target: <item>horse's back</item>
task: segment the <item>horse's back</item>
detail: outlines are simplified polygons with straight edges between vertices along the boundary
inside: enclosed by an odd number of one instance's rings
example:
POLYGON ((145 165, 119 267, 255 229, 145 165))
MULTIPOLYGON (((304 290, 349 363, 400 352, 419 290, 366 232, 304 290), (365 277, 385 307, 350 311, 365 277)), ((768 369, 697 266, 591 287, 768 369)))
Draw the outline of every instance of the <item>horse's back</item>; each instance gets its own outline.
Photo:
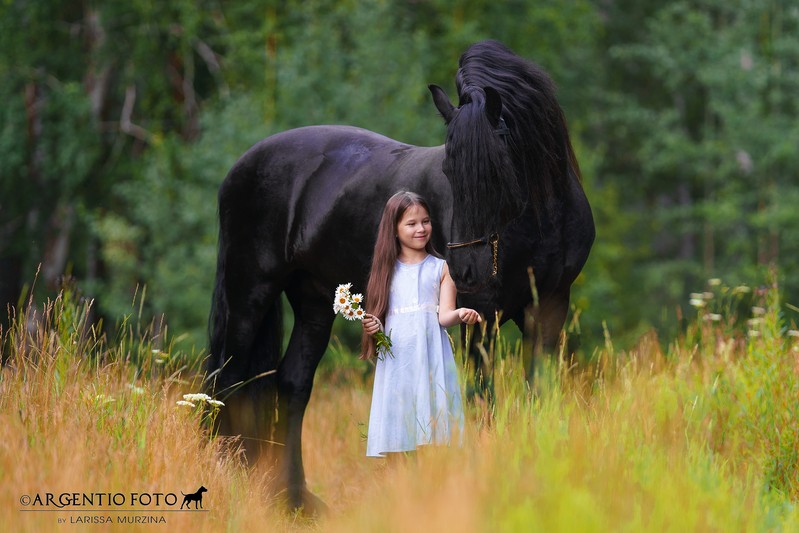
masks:
POLYGON ((403 160, 413 153, 432 149, 413 146, 371 131, 350 126, 329 125, 325 126, 308 126, 285 131, 272 135, 255 144, 241 156, 228 173, 222 188, 249 187, 254 190, 267 189, 274 194, 280 191, 292 191, 296 195, 309 188, 315 190, 344 187, 351 182, 358 182, 367 174, 377 178, 401 167, 403 160))
POLYGON ((343 265, 342 257, 351 258, 351 264, 361 271, 371 255, 374 237, 385 201, 397 190, 405 189, 439 197, 438 191, 445 183, 441 169, 443 147, 430 148, 413 146, 364 129, 347 126, 308 126, 278 133, 262 140, 245 152, 231 169, 220 189, 219 202, 224 232, 226 216, 240 221, 227 226, 245 226, 241 215, 245 214, 252 228, 243 230, 259 243, 263 263, 271 270, 278 268, 318 271, 326 278, 343 265))

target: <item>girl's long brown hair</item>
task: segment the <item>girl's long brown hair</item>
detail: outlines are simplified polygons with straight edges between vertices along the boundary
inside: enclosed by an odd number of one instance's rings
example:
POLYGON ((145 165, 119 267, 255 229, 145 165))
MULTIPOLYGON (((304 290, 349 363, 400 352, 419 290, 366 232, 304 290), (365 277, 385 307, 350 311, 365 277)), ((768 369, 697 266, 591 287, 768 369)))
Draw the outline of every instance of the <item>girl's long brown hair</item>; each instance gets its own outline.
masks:
MULTIPOLYGON (((397 234, 397 227, 405 212, 412 206, 421 206, 430 215, 429 204, 420 196, 412 192, 400 191, 393 195, 386 203, 379 226, 365 298, 366 312, 378 318, 384 325, 388 308, 390 287, 393 276, 395 264, 398 258, 401 249, 397 234)), ((367 359, 375 355, 375 338, 363 332, 362 336, 361 359, 367 359)), ((439 256, 429 240, 425 248, 428 254, 439 256)))

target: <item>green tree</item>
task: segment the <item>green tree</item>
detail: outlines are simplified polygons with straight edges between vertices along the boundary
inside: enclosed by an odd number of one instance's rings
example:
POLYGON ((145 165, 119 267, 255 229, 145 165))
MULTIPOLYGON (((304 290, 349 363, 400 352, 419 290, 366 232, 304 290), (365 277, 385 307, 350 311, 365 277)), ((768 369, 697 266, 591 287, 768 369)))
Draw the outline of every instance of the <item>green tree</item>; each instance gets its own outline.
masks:
POLYGON ((635 220, 631 231, 622 235, 626 259, 636 265, 629 278, 631 291, 618 294, 635 313, 627 313, 621 328, 661 323, 662 311, 686 302, 689 291, 702 289, 707 278, 720 276, 731 283, 760 279, 762 267, 777 263, 785 278, 784 287, 795 299, 799 285, 796 269, 796 219, 788 205, 795 198, 797 157, 794 147, 799 134, 796 99, 799 80, 795 74, 799 56, 797 33, 799 12, 784 2, 765 2, 704 0, 699 2, 649 2, 641 9, 628 2, 617 3, 618 12, 610 12, 605 34, 609 53, 608 74, 609 90, 605 97, 605 113, 595 115, 597 131, 605 140, 605 157, 600 170, 603 181, 620 192, 619 203, 635 220), (650 303, 641 307, 638 303, 643 293, 650 303))

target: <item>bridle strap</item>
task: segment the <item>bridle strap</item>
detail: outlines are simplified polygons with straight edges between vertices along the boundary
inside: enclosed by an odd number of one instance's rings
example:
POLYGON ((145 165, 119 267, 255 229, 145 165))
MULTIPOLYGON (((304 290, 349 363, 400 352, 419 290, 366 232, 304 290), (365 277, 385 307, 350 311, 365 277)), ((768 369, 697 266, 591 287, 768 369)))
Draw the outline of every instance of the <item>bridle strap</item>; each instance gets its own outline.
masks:
POLYGON ((485 237, 480 238, 468 241, 458 242, 450 242, 446 245, 448 249, 455 249, 480 244, 489 244, 492 248, 492 258, 493 262, 492 267, 492 277, 496 277, 498 272, 498 233, 494 232, 485 237))

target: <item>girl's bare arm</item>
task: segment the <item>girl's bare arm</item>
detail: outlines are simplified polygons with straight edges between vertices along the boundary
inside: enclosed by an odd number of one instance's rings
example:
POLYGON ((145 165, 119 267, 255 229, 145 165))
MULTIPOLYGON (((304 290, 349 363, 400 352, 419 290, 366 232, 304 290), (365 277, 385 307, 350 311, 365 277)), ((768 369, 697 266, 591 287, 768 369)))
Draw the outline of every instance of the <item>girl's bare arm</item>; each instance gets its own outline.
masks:
POLYGON ((456 308, 456 300, 457 292, 456 287, 449 273, 448 267, 445 263, 443 270, 440 286, 439 307, 439 322, 442 327, 449 327, 461 323, 472 324, 483 321, 477 311, 467 308, 456 308))

